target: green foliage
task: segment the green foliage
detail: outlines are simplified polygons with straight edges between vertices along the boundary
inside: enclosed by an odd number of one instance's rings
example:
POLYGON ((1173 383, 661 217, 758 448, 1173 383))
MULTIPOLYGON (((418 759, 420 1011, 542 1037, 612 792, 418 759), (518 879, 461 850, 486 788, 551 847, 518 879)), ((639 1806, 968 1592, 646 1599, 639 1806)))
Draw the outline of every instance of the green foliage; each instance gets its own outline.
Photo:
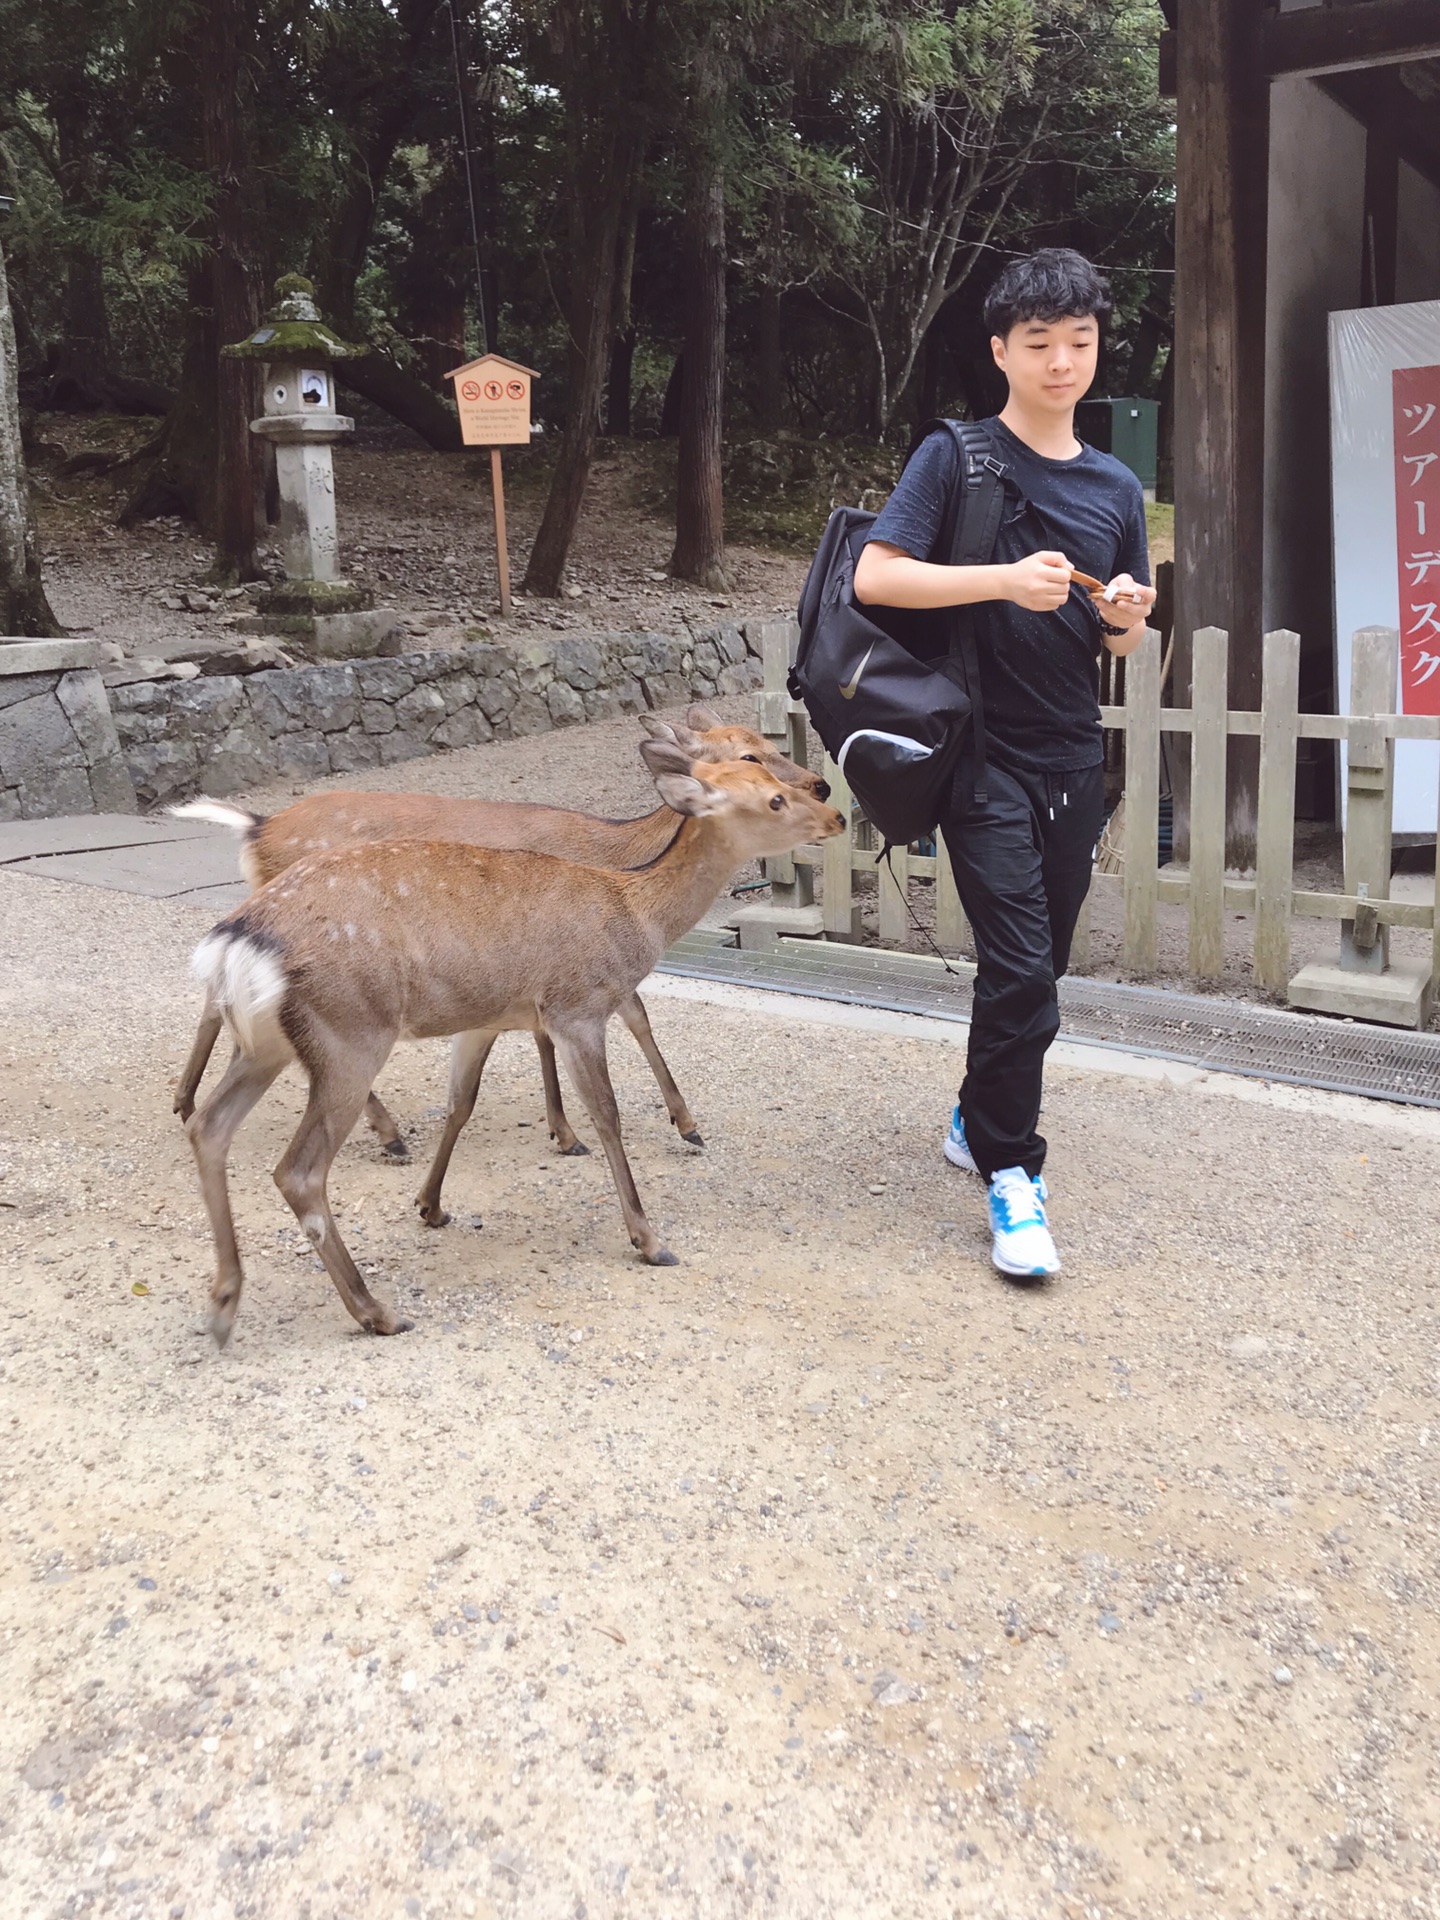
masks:
MULTIPOLYGON (((675 263, 699 127, 694 109, 697 50, 706 45, 724 64, 723 112, 702 134, 723 148, 730 267, 731 411, 742 442, 778 316, 784 417, 806 437, 885 431, 898 442, 921 404, 976 405, 985 385, 978 296, 1007 251, 1060 240, 1116 268, 1113 367, 1155 390, 1170 340, 1173 125, 1154 84, 1158 12, 1148 0, 833 0, 458 0, 477 230, 472 232, 447 12, 433 0, 237 0, 244 20, 247 167, 241 190, 257 297, 277 275, 311 280, 324 317, 346 338, 365 340, 432 385, 453 359, 484 345, 476 287, 476 237, 498 346, 540 369, 536 408, 554 424, 566 415, 585 262, 615 195, 633 258, 616 310, 633 317, 632 418, 654 432, 682 324, 675 263)), ((6 236, 23 358, 33 371, 78 337, 131 374, 176 379, 193 281, 213 246, 217 185, 206 170, 191 47, 212 0, 0 0, 0 187, 18 199, 6 236)))

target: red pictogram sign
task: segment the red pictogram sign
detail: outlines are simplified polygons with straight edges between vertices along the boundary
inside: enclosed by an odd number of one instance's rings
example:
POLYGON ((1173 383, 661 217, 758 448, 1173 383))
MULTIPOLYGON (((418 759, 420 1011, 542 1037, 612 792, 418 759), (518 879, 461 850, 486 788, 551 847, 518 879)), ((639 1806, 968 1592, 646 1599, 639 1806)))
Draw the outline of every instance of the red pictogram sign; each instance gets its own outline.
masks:
POLYGON ((466 400, 475 401, 479 399, 481 390, 479 384, 473 380, 466 380, 461 385, 460 392, 466 400))
POLYGON ((525 382, 518 380, 510 380, 505 391, 512 400, 520 401, 526 399, 526 391, 525 382))
POLYGON ((1392 372, 1397 546, 1399 573, 1401 704, 1404 713, 1440 716, 1440 366, 1399 368, 1392 372))
POLYGON ((485 383, 484 390, 485 396, 488 400, 497 401, 503 397, 504 388, 499 381, 492 380, 485 383))

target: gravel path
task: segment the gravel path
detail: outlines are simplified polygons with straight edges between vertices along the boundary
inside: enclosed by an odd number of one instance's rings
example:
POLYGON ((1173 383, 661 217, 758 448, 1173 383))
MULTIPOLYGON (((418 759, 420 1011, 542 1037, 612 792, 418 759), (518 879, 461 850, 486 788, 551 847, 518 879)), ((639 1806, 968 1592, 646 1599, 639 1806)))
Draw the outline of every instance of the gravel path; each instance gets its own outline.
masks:
MULTIPOLYGON (((697 1153, 673 1138, 639 1052, 618 1034, 612 1058, 640 1191, 682 1265, 651 1272, 629 1254, 602 1159, 557 1160, 548 1149, 533 1049, 518 1035, 499 1045, 449 1181, 458 1224, 428 1234, 409 1206, 418 1179, 356 1136, 335 1163, 337 1217, 380 1289, 415 1312, 416 1331, 387 1343, 357 1335, 268 1178, 302 1104, 288 1075, 238 1138, 231 1183, 250 1281, 227 1352, 196 1333, 209 1277, 208 1232, 169 1095, 196 1009, 185 966, 205 920, 192 909, 9 873, 0 875, 0 1407, 0 1913, 11 1915, 434 1917, 947 1916, 1151 1919, 1440 1915, 1440 1824, 1436 1810, 1435 1241, 1440 1133, 1430 1116, 1350 1102, 1226 1094, 1057 1068, 1046 1103, 1064 1278, 1044 1291, 1004 1287, 988 1268, 978 1192, 937 1154, 959 1052, 918 1024, 873 1033, 761 995, 737 1008, 658 990, 654 1025, 709 1143, 697 1153)), ((413 785, 474 776, 520 796, 578 733, 403 768, 413 785)), ((437 1135, 441 1050, 401 1049, 381 1081, 421 1157, 437 1135)), ((620 755, 595 804, 644 802, 643 776, 620 755)))

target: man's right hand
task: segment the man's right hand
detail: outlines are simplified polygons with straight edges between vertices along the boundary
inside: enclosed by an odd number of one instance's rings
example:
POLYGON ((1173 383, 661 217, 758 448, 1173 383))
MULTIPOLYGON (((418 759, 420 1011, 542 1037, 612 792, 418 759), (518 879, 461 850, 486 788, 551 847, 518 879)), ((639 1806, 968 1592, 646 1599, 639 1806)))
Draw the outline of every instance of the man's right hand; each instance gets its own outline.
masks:
POLYGON ((1044 612, 1055 611, 1067 601, 1070 589, 1071 565, 1064 554, 1054 551, 1041 551, 1002 568, 1007 587, 1005 597, 1026 610, 1044 612))

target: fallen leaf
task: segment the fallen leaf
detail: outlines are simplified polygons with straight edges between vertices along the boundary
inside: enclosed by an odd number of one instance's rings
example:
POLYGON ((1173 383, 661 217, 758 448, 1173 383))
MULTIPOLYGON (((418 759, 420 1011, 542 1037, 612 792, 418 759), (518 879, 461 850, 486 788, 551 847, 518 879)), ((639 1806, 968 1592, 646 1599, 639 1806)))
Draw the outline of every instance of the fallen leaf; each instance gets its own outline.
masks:
POLYGON ((628 1645, 625 1635, 617 1628, 611 1626, 595 1623, 595 1629, 619 1645, 628 1645))
POLYGON ((150 1289, 147 1284, 142 1281, 136 1281, 131 1288, 132 1294, 139 1296, 146 1296, 150 1293, 150 1289))

